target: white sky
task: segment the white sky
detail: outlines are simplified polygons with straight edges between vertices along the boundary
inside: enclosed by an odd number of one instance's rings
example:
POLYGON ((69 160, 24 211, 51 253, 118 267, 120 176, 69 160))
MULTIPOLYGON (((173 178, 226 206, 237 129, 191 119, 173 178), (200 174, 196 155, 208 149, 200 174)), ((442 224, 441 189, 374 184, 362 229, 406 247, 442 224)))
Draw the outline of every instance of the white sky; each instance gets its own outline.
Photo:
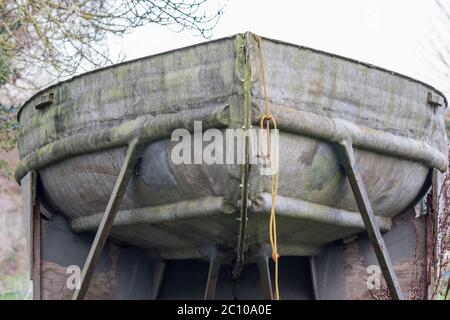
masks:
MULTIPOLYGON (((450 94, 450 86, 442 81, 431 67, 432 58, 427 54, 430 50, 426 40, 431 34, 432 24, 436 19, 436 7, 433 0, 229 0, 223 16, 213 32, 213 39, 247 31, 251 31, 261 35, 342 55, 396 71, 427 82, 450 94)), ((113 51, 123 51, 128 59, 140 57, 205 41, 205 39, 193 35, 189 32, 175 33, 164 27, 147 26, 138 29, 122 38, 113 41, 113 51)), ((209 0, 208 5, 214 8, 227 0, 209 0)))

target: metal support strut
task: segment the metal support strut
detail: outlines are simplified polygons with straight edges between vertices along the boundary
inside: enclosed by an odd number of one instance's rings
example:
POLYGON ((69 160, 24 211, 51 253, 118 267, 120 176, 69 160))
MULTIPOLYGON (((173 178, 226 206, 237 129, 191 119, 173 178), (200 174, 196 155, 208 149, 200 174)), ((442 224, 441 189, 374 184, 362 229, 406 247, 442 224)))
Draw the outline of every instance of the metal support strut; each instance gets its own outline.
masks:
POLYGON ((155 259, 153 262, 153 287, 152 296, 153 300, 157 300, 158 299, 162 283, 164 276, 167 263, 167 261, 160 259, 155 259))
POLYGON ((263 292, 264 301, 265 300, 273 300, 273 292, 272 288, 270 271, 269 266, 269 259, 268 255, 264 255, 257 259, 256 263, 259 271, 261 284, 261 288, 263 292))
POLYGON ((21 181, 21 185, 24 201, 24 213, 29 260, 29 270, 30 278, 33 282, 33 300, 41 300, 41 218, 40 203, 37 190, 38 186, 38 174, 34 171, 30 171, 21 181))
POLYGON ((216 290, 218 278, 222 264, 223 264, 223 258, 221 254, 215 250, 214 250, 210 257, 210 263, 208 276, 207 283, 205 291, 204 300, 211 300, 215 299, 216 290))
POLYGON ((318 283, 318 279, 316 262, 316 258, 314 256, 310 256, 312 257, 309 257, 309 262, 311 278, 311 283, 313 294, 313 299, 316 300, 320 300, 318 283))
POLYGON ((108 202, 106 209, 99 226, 82 271, 79 286, 74 292, 72 300, 82 300, 85 296, 95 270, 96 265, 100 257, 101 253, 111 229, 117 212, 120 206, 121 201, 126 191, 129 181, 133 174, 138 158, 138 142, 135 140, 129 145, 125 159, 108 202))
POLYGON ((394 269, 382 235, 375 219, 375 216, 361 176, 356 166, 352 143, 346 140, 336 145, 336 147, 342 165, 344 166, 345 172, 356 200, 358 208, 361 214, 364 224, 380 265, 382 272, 387 284, 391 297, 396 300, 403 300, 404 298, 394 269))

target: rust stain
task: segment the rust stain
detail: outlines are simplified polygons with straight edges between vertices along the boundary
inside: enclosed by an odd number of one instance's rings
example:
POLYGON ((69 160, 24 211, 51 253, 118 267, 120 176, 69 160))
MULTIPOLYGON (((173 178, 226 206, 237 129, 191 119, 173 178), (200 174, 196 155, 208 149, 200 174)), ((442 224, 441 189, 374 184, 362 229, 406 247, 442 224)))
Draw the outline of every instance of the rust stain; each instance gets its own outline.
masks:
MULTIPOLYGON (((402 289, 406 299, 415 300, 426 299, 426 264, 425 260, 426 254, 424 226, 425 222, 424 218, 414 219, 414 209, 411 209, 403 215, 396 218, 403 223, 413 223, 415 228, 416 233, 415 237, 416 243, 414 253, 407 259, 401 262, 394 263, 394 267, 402 289)), ((367 288, 366 281, 369 275, 366 271, 368 264, 365 260, 359 249, 359 242, 355 241, 344 246, 345 289, 346 295, 346 299, 357 300, 363 299, 386 300, 390 298, 386 283, 382 277, 381 281, 381 285, 380 289, 374 289, 370 290, 367 288)))
MULTIPOLYGON (((66 267, 49 261, 43 261, 42 266, 42 300, 69 300, 72 298, 73 290, 69 289, 66 284, 69 274, 66 273, 66 267)), ((114 294, 117 288, 117 282, 114 268, 108 272, 96 273, 93 278, 86 296, 86 299, 110 300, 114 298, 114 294)))
POLYGON ((366 284, 366 280, 368 275, 366 271, 366 267, 362 256, 360 253, 359 244, 357 240, 343 246, 344 265, 345 279, 345 291, 346 299, 357 300, 368 300, 372 298, 366 284))

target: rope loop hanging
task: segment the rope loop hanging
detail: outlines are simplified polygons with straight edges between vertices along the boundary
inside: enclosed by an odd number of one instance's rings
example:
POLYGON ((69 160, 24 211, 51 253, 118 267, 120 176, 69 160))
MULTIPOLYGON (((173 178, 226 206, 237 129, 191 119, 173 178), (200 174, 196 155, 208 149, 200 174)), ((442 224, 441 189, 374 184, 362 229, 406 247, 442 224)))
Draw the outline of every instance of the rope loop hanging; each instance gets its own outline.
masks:
MULTIPOLYGON (((258 46, 261 69, 265 100, 265 114, 262 115, 260 122, 260 135, 259 148, 260 158, 268 161, 268 165, 272 166, 271 138, 270 131, 271 123, 274 130, 277 130, 277 126, 275 118, 270 112, 269 101, 267 90, 267 83, 265 73, 265 66, 263 52, 261 45, 261 39, 258 35, 256 39, 258 46), (264 128, 266 131, 267 150, 265 154, 262 145, 264 128)), ((279 178, 278 171, 272 174, 271 185, 271 194, 272 200, 269 224, 269 238, 272 250, 272 259, 275 264, 275 299, 280 300, 278 277, 279 273, 278 262, 279 257, 278 250, 277 239, 276 216, 276 199, 278 190, 279 178)))

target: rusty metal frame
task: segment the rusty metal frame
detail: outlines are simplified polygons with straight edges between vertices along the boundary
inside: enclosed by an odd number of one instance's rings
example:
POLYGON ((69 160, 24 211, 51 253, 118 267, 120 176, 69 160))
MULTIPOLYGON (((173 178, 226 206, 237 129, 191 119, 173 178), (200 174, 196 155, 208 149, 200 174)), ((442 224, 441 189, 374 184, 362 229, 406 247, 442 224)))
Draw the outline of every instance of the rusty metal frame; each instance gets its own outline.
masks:
POLYGON ((33 300, 41 300, 41 228, 40 205, 37 194, 38 174, 34 171, 30 171, 21 181, 21 185, 24 201, 24 209, 25 233, 27 240, 29 267, 29 274, 33 284, 33 300))
POLYGON ((89 252, 79 280, 78 288, 74 291, 72 299, 75 300, 82 300, 85 296, 103 248, 105 244, 113 224, 115 217, 117 213, 131 177, 132 177, 135 167, 138 161, 138 144, 137 140, 133 140, 130 144, 119 174, 110 197, 104 214, 95 236, 94 240, 89 252))
POLYGON ((369 238, 373 247, 392 299, 399 300, 403 300, 404 298, 391 260, 386 246, 378 225, 366 190, 364 185, 363 180, 357 167, 352 144, 349 140, 345 140, 335 145, 342 167, 343 166, 352 190, 369 238))
MULTIPOLYGON (((404 299, 399 283, 378 225, 360 174, 356 166, 352 144, 346 140, 335 145, 341 164, 344 168, 354 195, 370 240, 374 249, 392 298, 400 300, 404 299)), ((112 227, 121 202, 138 161, 138 142, 135 140, 129 145, 125 159, 99 226, 82 271, 79 286, 74 292, 73 299, 78 300, 84 299, 102 251, 112 227)), ((40 247, 40 224, 39 203, 36 199, 36 173, 30 172, 23 180, 31 183, 23 182, 24 188, 28 189, 25 203, 30 203, 33 219, 29 222, 33 225, 32 229, 33 257, 33 275, 34 299, 40 299, 40 261, 40 248, 35 247, 37 242, 40 247)), ((209 274, 204 297, 206 300, 215 298, 218 277, 223 261, 222 255, 215 251, 210 256, 209 274)), ((272 299, 272 292, 267 258, 262 257, 257 261, 264 297, 266 299, 272 299)), ((158 281, 158 288, 153 292, 155 300, 159 294, 160 281, 164 272, 162 268, 158 281)))
POLYGON ((32 240, 33 244, 33 260, 32 264, 33 286, 33 300, 42 300, 42 289, 41 291, 42 283, 42 278, 41 274, 42 266, 41 245, 42 239, 41 225, 40 206, 39 202, 36 197, 35 202, 33 209, 33 221, 32 219, 33 236, 32 240))

